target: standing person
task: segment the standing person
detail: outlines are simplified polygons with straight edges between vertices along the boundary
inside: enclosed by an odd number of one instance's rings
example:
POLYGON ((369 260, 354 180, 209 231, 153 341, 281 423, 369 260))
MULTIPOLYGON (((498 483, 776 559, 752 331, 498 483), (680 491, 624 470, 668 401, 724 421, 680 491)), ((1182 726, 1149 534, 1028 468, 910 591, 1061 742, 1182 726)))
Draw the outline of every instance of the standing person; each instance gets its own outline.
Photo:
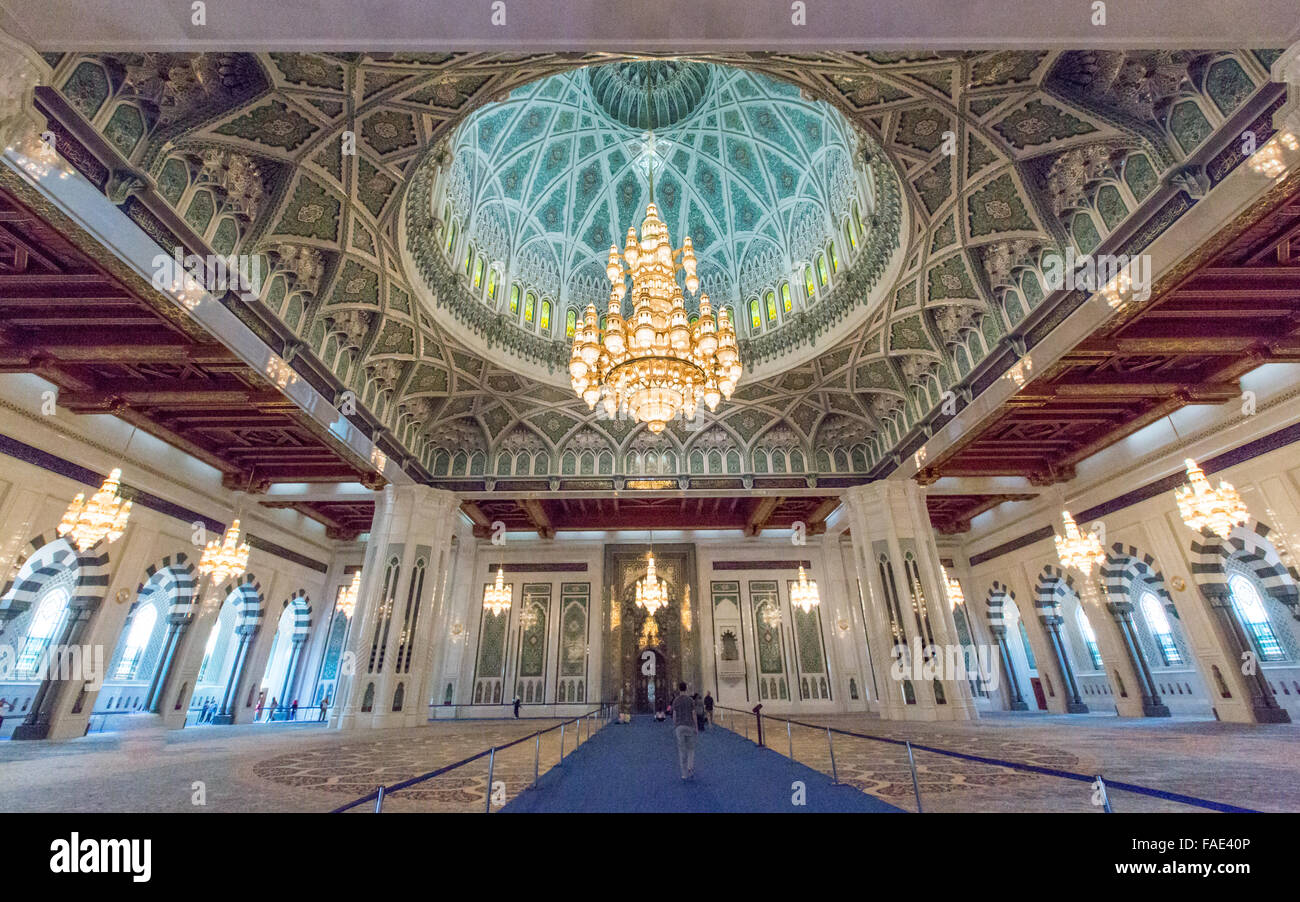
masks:
POLYGON ((679 682, 679 693, 673 700, 671 707, 681 775, 683 781, 694 777, 694 759, 698 729, 694 713, 694 700, 686 693, 687 683, 679 682))
POLYGON ((256 708, 255 721, 260 721, 262 717, 265 699, 265 694, 259 696, 258 704, 256 708))
POLYGON ((698 692, 693 694, 692 698, 694 703, 693 708, 697 723, 698 730, 702 732, 705 728, 705 709, 703 701, 698 692))
POLYGON ((706 691, 704 701, 705 715, 706 723, 711 724, 713 715, 714 701, 709 691, 706 691))
MULTIPOLYGON (((275 714, 278 705, 278 701, 276 697, 272 697, 267 719, 269 722, 274 719, 275 714)), ((259 717, 260 715, 260 709, 259 711, 259 717)))
POLYGON ((298 700, 295 698, 292 702, 291 708, 290 719, 292 721, 296 720, 296 715, 299 705, 298 700))
POLYGON ((328 696, 323 698, 320 703, 320 722, 324 722, 326 720, 326 716, 329 703, 329 699, 328 696))
POLYGON ((517 720, 520 715, 521 700, 517 694, 513 700, 513 710, 514 716, 517 720))

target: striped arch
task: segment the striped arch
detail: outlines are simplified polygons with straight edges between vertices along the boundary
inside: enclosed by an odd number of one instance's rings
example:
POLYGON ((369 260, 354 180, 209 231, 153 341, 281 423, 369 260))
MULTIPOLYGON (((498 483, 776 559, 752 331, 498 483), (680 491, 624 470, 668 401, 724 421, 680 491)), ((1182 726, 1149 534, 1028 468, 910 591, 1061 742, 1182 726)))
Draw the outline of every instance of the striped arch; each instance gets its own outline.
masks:
POLYGON ((1150 555, 1141 553, 1133 546, 1117 542, 1112 546, 1105 562, 1099 570, 1108 601, 1112 603, 1121 603, 1131 600, 1135 583, 1143 583, 1162 599, 1166 611, 1174 616, 1179 617, 1172 598, 1167 589, 1163 575, 1156 567, 1155 559, 1150 555))
POLYGON ((310 631, 311 625, 311 610, 310 601, 305 589, 300 589, 283 604, 285 608, 292 607, 294 611, 294 623, 291 637, 294 642, 300 642, 305 640, 310 631))
POLYGON ((1078 598, 1078 592, 1074 585, 1073 577, 1059 566, 1047 565, 1039 575, 1035 589, 1035 605, 1041 617, 1046 617, 1059 605, 1058 596, 1078 598))
POLYGON ((235 614, 235 632, 239 635, 252 635, 259 629, 264 617, 261 586, 251 573, 247 573, 237 581, 228 584, 223 590, 223 599, 228 599, 232 593, 238 592, 240 596, 235 614))
POLYGON ((109 582, 109 556, 107 550, 100 550, 98 545, 86 552, 79 552, 62 537, 37 535, 29 544, 16 563, 16 576, 7 583, 0 597, 0 624, 20 615, 29 609, 49 579, 64 570, 75 567, 78 575, 75 590, 68 603, 71 608, 94 610, 99 606, 109 582))
POLYGON ((165 557, 145 570, 144 578, 137 588, 137 599, 152 582, 171 601, 166 614, 168 622, 174 624, 183 624, 191 621, 198 602, 198 576, 194 566, 188 562, 185 552, 165 557))
POLYGON ((1220 597, 1228 595, 1226 562, 1233 558, 1248 567, 1272 597, 1287 605, 1294 615, 1300 615, 1300 575, 1281 561, 1272 542, 1267 537, 1271 528, 1253 518, 1247 525, 1235 527, 1226 541, 1219 536, 1204 530, 1190 543, 1193 555, 1192 574, 1202 592, 1211 597, 1220 597))
POLYGON ((1002 609, 1003 605, 1003 599, 1008 597, 1015 602, 1015 593, 1000 582, 994 581, 991 585, 986 597, 987 617, 990 627, 996 630, 1005 629, 1005 622, 1002 609))

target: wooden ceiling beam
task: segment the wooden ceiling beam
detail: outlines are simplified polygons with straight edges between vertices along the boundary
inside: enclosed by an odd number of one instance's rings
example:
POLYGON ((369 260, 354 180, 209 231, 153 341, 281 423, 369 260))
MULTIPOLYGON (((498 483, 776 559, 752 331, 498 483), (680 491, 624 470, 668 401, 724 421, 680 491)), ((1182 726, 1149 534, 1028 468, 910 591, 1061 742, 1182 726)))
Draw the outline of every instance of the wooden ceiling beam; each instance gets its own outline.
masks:
POLYGON ((470 501, 463 501, 460 508, 473 524, 473 535, 477 538, 488 538, 491 534, 491 521, 476 502, 470 501))
POLYGON ((759 536, 771 518, 772 514, 783 500, 781 497, 766 496, 761 498, 749 518, 745 527, 745 536, 759 536))
POLYGON ((542 538, 547 539, 555 538, 555 529, 538 499, 524 499, 520 503, 527 515, 531 524, 542 538))

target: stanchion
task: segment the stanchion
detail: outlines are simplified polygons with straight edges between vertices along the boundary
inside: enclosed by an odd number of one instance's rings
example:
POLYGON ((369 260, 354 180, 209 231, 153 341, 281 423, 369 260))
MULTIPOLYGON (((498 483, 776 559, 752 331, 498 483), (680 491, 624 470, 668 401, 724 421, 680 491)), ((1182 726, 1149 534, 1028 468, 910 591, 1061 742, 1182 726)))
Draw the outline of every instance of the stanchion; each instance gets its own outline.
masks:
POLYGON ((789 745, 789 758, 792 763, 794 762, 792 738, 792 728, 790 720, 787 718, 787 730, 789 745))
POLYGON ((838 784, 836 765, 833 746, 833 739, 830 727, 826 728, 832 773, 832 780, 833 784, 838 784))
POLYGON ((563 722, 560 727, 560 744, 559 761, 562 765, 564 754, 565 730, 565 725, 563 722))
POLYGON ((485 813, 491 813, 491 807, 493 786, 495 747, 490 750, 489 757, 488 776, 487 781, 485 807, 485 813))
POLYGON ((918 813, 922 813, 922 807, 919 786, 913 753, 909 740, 906 745, 914 790, 918 811, 918 813))
POLYGON ((382 811, 385 795, 385 787, 381 784, 377 790, 377 796, 375 809, 375 813, 382 813, 382 811))
POLYGON ((760 748, 764 746, 764 742, 761 710, 763 706, 760 702, 752 710, 756 717, 757 744, 760 748))
POLYGON ((535 762, 533 788, 535 787, 539 778, 540 750, 540 738, 541 734, 540 731, 535 735, 535 762))
POLYGON ((1109 801, 1108 792, 1102 776, 1099 773, 1095 778, 1096 783, 1101 793, 1101 800, 1104 813, 1113 813, 1111 805, 1109 801))

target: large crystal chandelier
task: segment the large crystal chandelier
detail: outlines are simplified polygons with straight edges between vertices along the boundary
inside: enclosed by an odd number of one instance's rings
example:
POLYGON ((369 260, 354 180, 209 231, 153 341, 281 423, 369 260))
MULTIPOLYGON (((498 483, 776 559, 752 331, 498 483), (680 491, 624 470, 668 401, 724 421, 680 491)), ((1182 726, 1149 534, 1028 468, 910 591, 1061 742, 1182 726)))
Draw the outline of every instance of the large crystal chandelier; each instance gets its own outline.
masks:
POLYGON ((639 241, 634 227, 629 227, 622 257, 628 268, 625 273, 616 245, 611 245, 606 272, 612 286, 603 329, 596 304, 588 304, 580 327, 575 332, 570 368, 572 388, 593 410, 599 401, 611 419, 620 410, 647 424, 651 433, 659 433, 678 413, 692 419, 701 400, 712 412, 723 397, 729 399, 742 372, 734 327, 725 306, 715 315, 707 293, 699 293, 699 316, 693 324, 688 320, 683 289, 695 295, 700 289, 691 237, 685 235, 682 247, 674 251, 666 224, 660 219, 654 199, 653 164, 649 184, 649 199, 639 241), (626 278, 631 275, 632 317, 625 321, 621 303, 628 292, 626 278), (676 277, 685 274, 681 284, 676 277))
POLYGON ((790 593, 791 604, 799 608, 806 614, 810 612, 813 607, 819 605, 820 601, 819 593, 816 582, 808 580, 802 563, 799 567, 799 582, 793 586, 790 593))
POLYGON ((361 574, 359 569, 353 575, 351 583, 341 594, 336 605, 336 609, 343 614, 345 618, 351 620, 359 594, 361 574))
POLYGON ((511 606, 511 590, 504 585, 504 574, 503 565, 499 565, 494 584, 489 586, 485 591, 483 602, 484 609, 490 611, 494 616, 498 616, 504 611, 508 611, 511 606))
POLYGON ((635 592, 635 601, 637 605, 645 609, 650 616, 654 615, 658 609, 668 605, 668 595, 666 586, 663 581, 657 578, 655 560, 651 551, 647 556, 647 572, 645 577, 636 583, 635 592))
POLYGON ((200 573, 212 576, 214 583, 222 583, 229 579, 240 576, 246 571, 250 551, 248 543, 239 544, 240 532, 240 521, 236 518, 225 532, 221 540, 213 540, 207 543, 198 566, 200 573))
POLYGON ((124 533, 132 506, 132 501, 122 499, 118 493, 122 470, 115 468, 94 495, 86 502, 84 493, 78 493, 67 509, 57 528, 58 535, 72 540, 78 550, 85 552, 105 538, 109 543, 116 542, 124 533))
POLYGON ((1217 488, 1212 487, 1202 470, 1193 459, 1187 458, 1185 464, 1190 483, 1175 490, 1175 496, 1182 518, 1187 525, 1198 532, 1207 529, 1226 540, 1235 526, 1247 523, 1249 519, 1249 512, 1233 485, 1221 480, 1217 488))
POLYGON ((1099 537, 1092 531, 1081 533, 1070 513, 1063 509, 1062 514, 1066 537, 1053 536, 1061 564, 1067 568, 1075 568, 1086 574, 1090 573, 1093 567, 1100 567, 1107 559, 1099 537))

